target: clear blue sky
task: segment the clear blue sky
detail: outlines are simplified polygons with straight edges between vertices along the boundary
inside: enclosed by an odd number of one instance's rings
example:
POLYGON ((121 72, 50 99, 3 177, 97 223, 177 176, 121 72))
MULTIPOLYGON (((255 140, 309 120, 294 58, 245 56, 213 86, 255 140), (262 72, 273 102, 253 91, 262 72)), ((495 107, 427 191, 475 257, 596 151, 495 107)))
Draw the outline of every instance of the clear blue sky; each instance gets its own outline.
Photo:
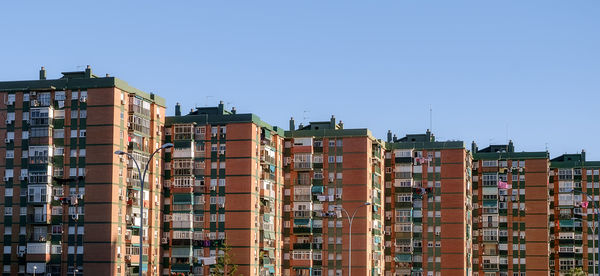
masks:
POLYGON ((553 157, 566 152, 571 153, 586 149, 589 159, 600 159, 599 129, 600 109, 600 1, 336 1, 193 1, 158 2, 106 1, 95 3, 80 0, 58 5, 55 1, 38 1, 34 4, 21 1, 0 2, 0 80, 37 79, 40 65, 46 66, 49 78, 59 77, 61 71, 72 71, 91 65, 95 74, 110 73, 141 89, 159 94, 167 99, 171 115, 175 102, 182 102, 184 112, 195 106, 216 105, 220 99, 242 112, 254 112, 267 122, 287 128, 290 116, 295 117, 297 122, 328 119, 333 114, 344 122, 346 128, 370 128, 377 137, 384 138, 388 128, 399 135, 423 132, 429 125, 429 106, 433 107, 433 130, 439 139, 461 139, 468 145, 474 139, 482 148, 490 143, 506 143, 507 137, 514 140, 517 151, 543 151, 547 145, 553 157))

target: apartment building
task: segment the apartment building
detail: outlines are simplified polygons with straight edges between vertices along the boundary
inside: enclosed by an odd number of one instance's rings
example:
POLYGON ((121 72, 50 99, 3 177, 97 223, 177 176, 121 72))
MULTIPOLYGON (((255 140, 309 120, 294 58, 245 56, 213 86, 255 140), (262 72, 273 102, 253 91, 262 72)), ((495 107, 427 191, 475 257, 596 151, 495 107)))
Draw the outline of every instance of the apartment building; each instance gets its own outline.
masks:
POLYGON ((515 152, 513 142, 503 145, 492 145, 480 150, 475 143, 471 144, 474 157, 473 170, 473 259, 474 275, 520 276, 525 275, 549 275, 549 259, 550 255, 549 242, 550 233, 547 221, 549 217, 549 200, 548 185, 549 163, 547 152, 515 152))
POLYGON ((471 154, 466 150, 463 141, 436 141, 434 135, 428 130, 425 134, 407 135, 400 139, 388 132, 385 157, 385 250, 386 261, 385 266, 386 275, 395 276, 472 275, 471 261, 472 255, 471 232, 472 228, 471 187, 471 154))
POLYGON ((165 156, 163 227, 162 241, 163 247, 163 275, 213 275, 216 256, 224 254, 225 244, 230 248, 231 263, 238 266, 237 273, 241 275, 281 275, 282 241, 281 231, 283 178, 282 168, 283 130, 265 123, 253 114, 238 114, 234 109, 227 111, 222 102, 216 107, 197 108, 182 116, 178 103, 174 117, 166 117, 165 141, 174 143, 175 147, 165 156))
POLYGON ((330 121, 312 122, 305 126, 301 124, 296 129, 293 117, 290 121, 290 130, 285 132, 284 155, 283 170, 284 168, 283 227, 284 244, 283 253, 283 275, 325 275, 334 276, 349 275, 348 266, 351 265, 352 275, 384 275, 383 226, 383 171, 384 143, 374 137, 368 129, 344 129, 342 121, 337 122, 333 116, 330 121), (350 229, 348 217, 356 213, 350 229), (348 263, 351 251, 352 263, 348 263))
POLYGON ((158 159, 150 165, 144 201, 145 222, 140 221, 139 176, 132 168, 131 161, 112 154, 117 150, 129 151, 138 161, 145 161, 150 153, 159 146, 161 129, 164 119, 164 100, 154 95, 143 92, 114 77, 99 77, 93 74, 89 66, 85 71, 63 73, 60 79, 46 79, 46 70, 42 67, 38 80, 0 82, 0 113, 4 123, 0 128, 0 135, 4 140, 0 147, 0 173, 3 177, 0 187, 3 252, 2 263, 3 275, 115 275, 127 275, 137 272, 141 265, 136 254, 140 241, 136 234, 143 228, 146 257, 142 266, 147 275, 157 275, 159 260, 159 185, 160 168, 158 159))
POLYGON ((598 249, 597 233, 597 218, 594 211, 598 207, 600 161, 587 161, 585 151, 578 154, 564 154, 555 158, 550 161, 550 180, 549 184, 550 200, 550 249, 551 253, 549 262, 551 275, 563 275, 571 269, 581 267, 587 274, 598 273, 597 266, 593 264, 597 257, 595 253, 598 249), (589 200, 587 195, 591 196, 589 200))

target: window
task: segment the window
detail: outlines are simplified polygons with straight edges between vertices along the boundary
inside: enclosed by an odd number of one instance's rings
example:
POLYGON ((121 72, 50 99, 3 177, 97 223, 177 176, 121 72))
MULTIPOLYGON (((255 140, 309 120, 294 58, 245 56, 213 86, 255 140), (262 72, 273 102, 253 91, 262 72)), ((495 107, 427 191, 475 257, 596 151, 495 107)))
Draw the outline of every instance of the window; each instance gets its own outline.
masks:
POLYGON ((411 202, 412 200, 412 194, 406 193, 402 194, 398 194, 396 200, 398 202, 411 202))
POLYGON ((498 167, 498 160, 483 160, 482 163, 482 167, 498 167))

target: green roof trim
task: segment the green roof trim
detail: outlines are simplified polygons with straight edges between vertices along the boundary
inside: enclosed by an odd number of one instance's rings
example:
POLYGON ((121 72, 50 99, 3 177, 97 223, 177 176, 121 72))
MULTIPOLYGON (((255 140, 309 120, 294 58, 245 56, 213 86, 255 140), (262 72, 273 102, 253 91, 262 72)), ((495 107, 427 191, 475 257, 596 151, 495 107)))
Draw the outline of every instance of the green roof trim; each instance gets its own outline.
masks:
POLYGON ((386 143, 386 150, 403 149, 426 149, 430 150, 439 149, 465 149, 465 145, 463 141, 447 141, 443 142, 400 142, 386 143))
POLYGON ((253 123, 261 127, 269 130, 274 132, 278 135, 283 137, 284 133, 283 129, 276 126, 273 126, 261 120, 260 117, 254 114, 236 114, 226 113, 224 114, 205 114, 191 115, 191 114, 180 116, 169 116, 165 118, 165 126, 171 126, 177 124, 193 124, 206 125, 208 124, 213 125, 233 123, 253 123))
POLYGON ((303 137, 368 137, 374 140, 377 140, 372 134, 369 129, 316 129, 312 130, 303 130, 285 131, 286 138, 303 137))
POLYGON ((59 91, 66 90, 91 89, 96 88, 104 88, 115 87, 126 92, 135 94, 143 98, 163 107, 166 107, 166 100, 163 98, 154 94, 150 94, 131 86, 123 80, 113 77, 99 77, 93 76, 89 78, 79 76, 84 72, 69 72, 67 73, 63 73, 64 77, 60 79, 42 80, 10 81, 0 82, 0 92, 33 91, 55 90, 59 91))
POLYGON ((549 159, 549 152, 479 152, 473 154, 473 158, 477 160, 488 160, 509 159, 549 159))

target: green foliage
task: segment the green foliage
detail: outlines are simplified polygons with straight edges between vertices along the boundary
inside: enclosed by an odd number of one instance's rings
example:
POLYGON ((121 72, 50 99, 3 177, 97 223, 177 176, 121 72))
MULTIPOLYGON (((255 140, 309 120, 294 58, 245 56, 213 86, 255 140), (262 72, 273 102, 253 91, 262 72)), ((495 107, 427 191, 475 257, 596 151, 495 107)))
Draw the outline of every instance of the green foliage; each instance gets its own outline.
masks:
POLYGON ((580 266, 576 268, 572 268, 569 272, 564 275, 568 276, 585 276, 587 275, 580 266))
POLYGON ((226 242, 218 249, 223 251, 223 254, 217 257, 216 263, 213 267, 212 271, 210 275, 213 276, 232 276, 236 275, 236 272, 238 268, 237 264, 232 263, 232 258, 230 254, 231 249, 226 242))

